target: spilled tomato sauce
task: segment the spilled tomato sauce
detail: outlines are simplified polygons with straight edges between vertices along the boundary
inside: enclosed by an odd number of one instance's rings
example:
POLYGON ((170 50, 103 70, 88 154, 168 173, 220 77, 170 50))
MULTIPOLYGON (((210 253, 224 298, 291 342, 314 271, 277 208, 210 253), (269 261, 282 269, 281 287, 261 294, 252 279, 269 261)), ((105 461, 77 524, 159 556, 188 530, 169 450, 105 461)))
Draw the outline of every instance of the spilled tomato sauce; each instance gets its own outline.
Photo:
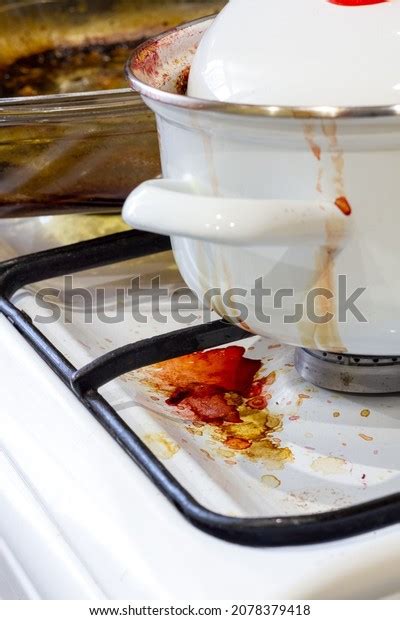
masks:
POLYGON ((212 438, 225 445, 228 449, 239 452, 251 459, 268 459, 282 463, 292 459, 292 452, 287 448, 282 448, 278 440, 271 435, 282 429, 282 418, 270 412, 268 406, 271 398, 270 387, 276 382, 276 373, 272 372, 264 377, 257 376, 262 366, 262 361, 245 358, 245 348, 238 346, 231 346, 226 348, 195 353, 154 365, 148 369, 146 383, 167 397, 165 401, 167 405, 173 407, 184 416, 190 413, 190 418, 197 427, 207 425, 211 430, 212 438))
POLYGON ((245 396, 251 388, 255 376, 262 367, 261 361, 244 358, 245 348, 238 346, 231 346, 224 349, 216 349, 204 352, 199 352, 173 359, 153 365, 158 381, 168 388, 174 387, 176 391, 184 390, 197 385, 215 386, 226 392, 232 391, 245 396))
POLYGON ((349 216, 352 214, 352 210, 351 206, 348 201, 344 196, 341 196, 335 201, 335 205, 341 210, 344 215, 349 216))

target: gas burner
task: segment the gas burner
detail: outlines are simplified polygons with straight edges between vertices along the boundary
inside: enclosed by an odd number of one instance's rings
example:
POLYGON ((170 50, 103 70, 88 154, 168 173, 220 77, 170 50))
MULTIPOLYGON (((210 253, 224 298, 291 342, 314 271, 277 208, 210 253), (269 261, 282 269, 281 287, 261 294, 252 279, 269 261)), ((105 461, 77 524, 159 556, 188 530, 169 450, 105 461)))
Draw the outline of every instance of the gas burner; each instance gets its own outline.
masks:
POLYGON ((379 394, 400 392, 400 357, 370 356, 332 353, 298 348, 295 354, 295 361, 296 369, 303 379, 319 387, 331 390, 350 393, 379 394))

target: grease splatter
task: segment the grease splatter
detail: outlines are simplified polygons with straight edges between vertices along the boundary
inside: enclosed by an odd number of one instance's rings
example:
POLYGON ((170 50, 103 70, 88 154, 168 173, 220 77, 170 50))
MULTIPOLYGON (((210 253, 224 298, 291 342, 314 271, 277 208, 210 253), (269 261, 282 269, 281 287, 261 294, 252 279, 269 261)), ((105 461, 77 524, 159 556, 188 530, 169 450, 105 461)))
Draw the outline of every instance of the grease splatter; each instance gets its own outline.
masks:
POLYGON ((270 488, 278 488, 281 484, 281 482, 276 476, 272 475, 265 475, 261 477, 262 484, 270 488))
POLYGON ((156 433, 152 434, 145 435, 143 439, 145 443, 158 458, 163 460, 167 460, 173 457, 181 448, 166 435, 161 433, 156 433))
POLYGON ((298 398, 296 402, 296 406, 299 407, 301 407, 303 403, 303 401, 311 398, 310 395, 300 393, 299 395, 298 393, 298 398))
POLYGON ((215 460, 207 450, 203 449, 201 449, 200 452, 209 460, 213 461, 215 460))
POLYGON ((367 409, 363 409, 360 413, 361 416, 365 418, 369 417, 371 412, 367 409))
POLYGON ((311 465, 311 468, 316 472, 321 473, 325 475, 330 475, 341 474, 346 473, 345 467, 347 462, 344 459, 336 457, 320 457, 315 459, 311 465))
POLYGON ((231 452, 220 455, 228 459, 239 453, 252 460, 276 461, 280 463, 292 460, 292 453, 289 448, 280 446, 280 442, 274 435, 282 429, 282 416, 273 414, 269 408, 269 402, 273 395, 265 390, 275 383, 277 376, 275 370, 264 377, 260 377, 261 361, 244 357, 245 349, 237 345, 226 348, 197 353, 160 363, 148 368, 144 375, 139 375, 139 379, 166 396, 166 404, 174 408, 178 415, 196 425, 196 430, 188 431, 197 434, 199 426, 208 427, 212 438, 222 444, 231 452))
POLYGON ((363 433, 361 433, 360 432, 359 437, 365 441, 370 442, 371 442, 375 439, 371 436, 367 435, 363 433))
POLYGON ((304 132, 305 138, 311 151, 315 158, 319 161, 321 160, 321 150, 320 146, 316 143, 314 127, 311 125, 304 125, 304 132))

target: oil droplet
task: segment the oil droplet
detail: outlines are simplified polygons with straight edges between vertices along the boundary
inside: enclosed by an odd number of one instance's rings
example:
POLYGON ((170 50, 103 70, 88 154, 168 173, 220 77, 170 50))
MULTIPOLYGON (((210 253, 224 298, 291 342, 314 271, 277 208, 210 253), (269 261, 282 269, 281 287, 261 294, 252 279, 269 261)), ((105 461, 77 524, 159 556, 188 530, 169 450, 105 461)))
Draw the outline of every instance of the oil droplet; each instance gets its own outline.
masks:
POLYGON ((261 477, 262 484, 270 488, 278 488, 281 484, 281 482, 276 476, 272 475, 265 475, 261 477))
POLYGON ((159 459, 166 460, 172 458, 181 448, 167 436, 161 433, 157 434, 150 434, 146 435, 143 439, 146 444, 151 450, 159 459))
POLYGON ((341 474, 346 473, 345 467, 347 462, 344 459, 336 457, 319 457, 311 463, 311 468, 315 471, 322 474, 326 475, 330 475, 341 474))
POLYGON ((191 434, 195 436, 203 436, 203 430, 200 428, 194 426, 194 425, 192 426, 186 426, 186 430, 191 434))
POLYGON ((234 451, 227 449, 222 448, 218 448, 215 450, 215 454, 225 459, 230 459, 235 456, 235 455, 234 451))
POLYGON ((361 416, 366 418, 369 417, 370 413, 371 413, 370 410, 366 409, 363 409, 360 414, 361 416))
POLYGON ((371 442, 372 440, 373 442, 373 437, 367 435, 362 433, 361 434, 360 432, 359 437, 365 441, 371 442))
POLYGON ((306 394, 304 394, 300 393, 299 395, 298 393, 298 398, 296 402, 296 406, 299 407, 303 404, 303 401, 311 398, 310 395, 306 394))
POLYGON ((340 415, 341 415, 339 411, 335 411, 334 413, 333 411, 333 417, 336 418, 340 417, 340 415))
POLYGON ((200 451, 208 460, 215 461, 215 460, 210 454, 207 450, 203 449, 200 449, 200 451))

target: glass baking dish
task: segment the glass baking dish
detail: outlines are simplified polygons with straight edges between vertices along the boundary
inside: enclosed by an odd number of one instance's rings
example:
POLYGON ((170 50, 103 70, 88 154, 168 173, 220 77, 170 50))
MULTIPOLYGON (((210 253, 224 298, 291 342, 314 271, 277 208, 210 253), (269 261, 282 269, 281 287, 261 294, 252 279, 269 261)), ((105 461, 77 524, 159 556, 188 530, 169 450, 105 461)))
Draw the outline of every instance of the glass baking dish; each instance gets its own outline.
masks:
MULTIPOLYGON (((121 78, 110 80, 107 71, 109 57, 105 56, 88 74, 68 75, 68 79, 59 81, 57 94, 42 94, 30 96, 34 89, 24 86, 17 94, 28 92, 28 96, 9 96, 0 98, 0 218, 57 213, 92 212, 111 212, 119 209, 132 188, 144 180, 158 175, 160 171, 157 136, 153 115, 137 96, 125 87, 121 63, 121 78), (103 89, 83 92, 74 92, 94 83, 103 89), (118 87, 104 90, 109 85, 118 87)), ((88 48, 107 54, 107 46, 117 41, 126 44, 126 59, 131 47, 144 38, 179 23, 215 12, 225 4, 224 0, 71 0, 18 0, 0 5, 0 91, 4 90, 11 73, 18 67, 19 77, 29 70, 47 76, 39 66, 48 60, 49 49, 53 61, 66 50, 84 50, 83 59, 78 55, 78 64, 84 62, 88 48)))

